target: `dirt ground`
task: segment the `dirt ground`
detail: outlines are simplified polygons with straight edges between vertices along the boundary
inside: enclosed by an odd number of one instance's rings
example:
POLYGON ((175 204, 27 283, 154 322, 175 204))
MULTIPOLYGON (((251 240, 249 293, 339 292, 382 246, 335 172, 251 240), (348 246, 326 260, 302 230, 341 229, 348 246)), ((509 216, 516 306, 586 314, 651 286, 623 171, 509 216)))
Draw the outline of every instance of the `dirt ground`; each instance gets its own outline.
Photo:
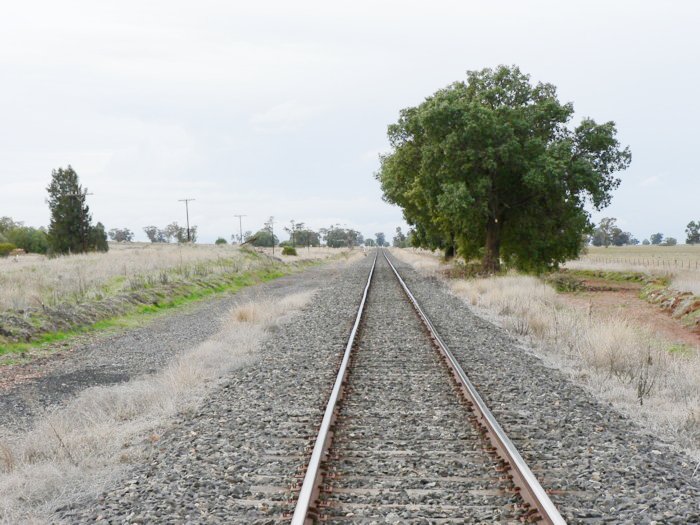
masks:
POLYGON ((592 279, 584 280, 586 291, 581 292, 560 294, 562 298, 572 305, 586 311, 590 309, 599 314, 614 316, 624 313, 631 321, 647 328, 673 343, 681 343, 695 348, 700 351, 700 334, 693 332, 656 305, 651 304, 640 298, 641 284, 632 282, 614 282, 592 279))

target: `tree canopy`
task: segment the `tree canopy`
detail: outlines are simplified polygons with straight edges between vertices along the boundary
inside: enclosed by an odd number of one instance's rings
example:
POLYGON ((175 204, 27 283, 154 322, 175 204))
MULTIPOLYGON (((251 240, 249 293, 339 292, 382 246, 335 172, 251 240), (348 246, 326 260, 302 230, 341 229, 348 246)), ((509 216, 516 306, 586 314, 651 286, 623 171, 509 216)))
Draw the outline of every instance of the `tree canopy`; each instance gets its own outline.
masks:
POLYGON ((605 246, 606 248, 611 245, 618 246, 639 244, 639 241, 629 232, 624 231, 616 225, 616 219, 607 217, 601 220, 598 227, 594 231, 590 242, 595 246, 605 246))
POLYGON ((48 249, 48 237, 45 228, 37 228, 25 226, 22 222, 15 222, 11 217, 0 217, 0 242, 6 243, 10 243, 19 248, 23 249, 27 252, 45 254, 48 249))
POLYGON ((592 225, 584 205, 589 202, 598 211, 609 204, 612 192, 621 182, 613 175, 630 164, 630 149, 619 146, 614 122, 599 124, 588 117, 575 127, 569 125, 574 112, 572 103, 560 103, 553 84, 539 83, 535 85, 516 67, 500 67, 468 72, 466 82, 458 82, 438 91, 418 106, 402 110, 398 122, 389 126, 388 131, 392 152, 382 157, 380 170, 377 174, 386 201, 399 205, 407 222, 413 227, 413 245, 444 249, 448 256, 456 251, 466 259, 480 257, 486 271, 499 270, 501 258, 508 264, 524 270, 542 270, 577 256, 581 248, 583 233, 592 233, 592 225))
POLYGON ((700 244, 700 220, 696 221, 690 221, 686 227, 685 231, 687 236, 686 244, 700 244))
POLYGON ((47 189, 49 196, 47 200, 51 214, 48 236, 49 247, 52 252, 60 254, 71 253, 81 253, 94 250, 103 251, 108 251, 107 237, 103 226, 99 222, 95 227, 91 225, 92 217, 86 203, 87 189, 83 189, 79 182, 78 175, 70 165, 66 168, 60 168, 52 171, 52 179, 47 189))
POLYGON ((343 228, 336 224, 327 228, 321 228, 320 232, 324 239, 328 247, 336 248, 341 247, 349 247, 360 246, 364 241, 363 235, 358 231, 348 228, 343 228))

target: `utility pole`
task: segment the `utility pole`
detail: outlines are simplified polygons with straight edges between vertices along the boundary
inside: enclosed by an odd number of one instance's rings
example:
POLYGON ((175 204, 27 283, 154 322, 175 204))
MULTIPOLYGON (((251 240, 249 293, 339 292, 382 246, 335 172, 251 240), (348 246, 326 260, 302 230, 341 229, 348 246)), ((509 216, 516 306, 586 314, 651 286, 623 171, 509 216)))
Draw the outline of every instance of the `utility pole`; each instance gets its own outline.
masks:
POLYGON ((243 242, 242 231, 242 217, 246 217, 247 215, 236 214, 233 216, 239 218, 239 244, 242 244, 243 242))
POLYGON ((187 236, 188 244, 191 240, 190 231, 189 221, 188 204, 191 201, 197 200, 192 198, 188 198, 186 199, 181 199, 177 201, 181 202, 185 202, 186 208, 187 231, 187 236))

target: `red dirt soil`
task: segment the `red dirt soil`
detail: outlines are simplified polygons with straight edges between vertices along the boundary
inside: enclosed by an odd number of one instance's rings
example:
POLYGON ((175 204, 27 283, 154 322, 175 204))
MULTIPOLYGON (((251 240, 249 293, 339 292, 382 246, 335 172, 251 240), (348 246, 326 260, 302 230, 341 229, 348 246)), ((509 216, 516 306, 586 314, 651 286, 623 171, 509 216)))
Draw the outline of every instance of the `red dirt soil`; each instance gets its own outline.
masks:
POLYGON ((592 308, 595 313, 611 317, 623 315, 632 322, 647 329, 672 343, 681 343, 700 350, 700 334, 693 332, 656 305, 651 304, 640 298, 641 284, 630 282, 612 283, 608 281, 591 280, 583 282, 588 291, 561 294, 561 297, 574 307, 587 311, 592 308))

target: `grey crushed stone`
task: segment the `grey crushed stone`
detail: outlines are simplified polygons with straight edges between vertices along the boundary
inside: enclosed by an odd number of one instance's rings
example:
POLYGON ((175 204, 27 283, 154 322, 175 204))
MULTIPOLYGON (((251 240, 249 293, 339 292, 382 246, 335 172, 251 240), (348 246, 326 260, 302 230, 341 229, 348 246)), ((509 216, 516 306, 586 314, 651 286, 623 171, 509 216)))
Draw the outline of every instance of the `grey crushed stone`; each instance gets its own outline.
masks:
POLYGON ((537 356, 522 349, 522 345, 504 330, 481 318, 470 310, 467 304, 451 294, 439 280, 423 278, 409 266, 391 257, 404 279, 503 427, 547 490, 553 490, 552 499, 569 523, 700 523, 700 477, 691 478, 695 465, 690 458, 641 430, 637 425, 569 380, 562 372, 546 367, 537 356))
POLYGON ((351 328, 355 311, 369 267, 370 258, 366 257, 335 274, 313 279, 320 288, 309 305, 281 330, 271 335, 263 345, 258 359, 247 367, 237 370, 212 393, 196 413, 184 416, 156 443, 148 463, 135 468, 121 484, 101 496, 98 501, 84 502, 59 511, 60 521, 67 523, 91 522, 100 519, 112 523, 204 523, 227 522, 257 524, 289 521, 282 516, 293 508, 293 494, 289 491, 297 473, 305 465, 305 451, 314 439, 328 396, 325 386, 332 383, 337 369, 339 357, 351 328))
MULTIPOLYGON (((131 471, 126 479, 94 501, 82 502, 59 513, 63 523, 92 522, 99 518, 111 523, 268 523, 289 522, 285 515, 293 509, 293 493, 288 489, 307 459, 351 324, 368 268, 368 257, 324 282, 312 305, 266 341, 259 361, 234 372, 194 415, 182 418, 155 446, 149 462, 131 471)), ((553 490, 552 498, 569 523, 700 523, 700 482, 690 479, 694 466, 687 457, 672 450, 568 380, 562 373, 546 367, 536 356, 524 351, 508 333, 473 314, 464 303, 450 294, 438 280, 424 279, 403 263, 396 262, 410 287, 546 489, 553 490)), ((405 522, 399 510, 386 515, 386 522, 405 522)))
POLYGON ((513 491, 512 482, 499 478, 497 459, 485 452, 489 443, 469 419, 473 414, 456 391, 454 381, 423 327, 384 257, 379 256, 348 378, 347 395, 341 402, 328 461, 325 466, 327 473, 321 518, 324 523, 346 523, 349 516, 355 522, 427 522, 461 520, 467 515, 470 521, 482 523, 515 522, 521 515, 515 506, 524 503, 513 491))
POLYGON ((87 342, 71 343, 71 348, 18 367, 23 375, 38 376, 0 391, 0 432, 27 430, 35 417, 62 405, 86 388, 123 382, 142 375, 153 373, 163 368, 176 355, 197 345, 217 332, 226 313, 236 305, 256 299, 281 297, 285 295, 314 289, 325 275, 337 273, 337 263, 331 263, 251 287, 245 288, 233 294, 216 295, 203 301, 184 306, 146 322, 143 326, 109 336, 98 336, 87 342))

